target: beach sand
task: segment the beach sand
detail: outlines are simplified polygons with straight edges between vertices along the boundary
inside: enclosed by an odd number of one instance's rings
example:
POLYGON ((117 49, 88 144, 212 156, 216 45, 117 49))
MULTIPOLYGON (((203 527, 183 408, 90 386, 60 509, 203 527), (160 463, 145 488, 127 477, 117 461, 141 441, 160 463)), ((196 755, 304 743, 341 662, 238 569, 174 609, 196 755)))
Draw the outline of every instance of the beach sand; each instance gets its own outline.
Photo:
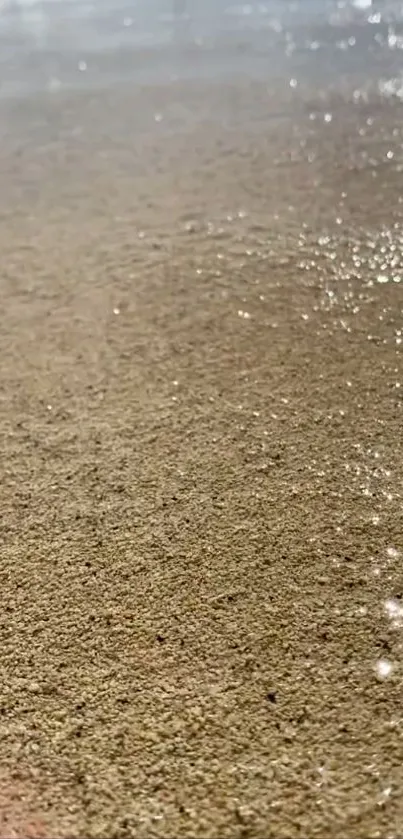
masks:
POLYGON ((340 82, 319 95, 313 82, 235 80, 193 80, 92 91, 67 91, 2 102, 0 273, 2 324, 0 335, 1 539, 0 837, 156 837, 376 839, 403 835, 402 757, 402 391, 402 104, 373 90, 360 97, 340 82))

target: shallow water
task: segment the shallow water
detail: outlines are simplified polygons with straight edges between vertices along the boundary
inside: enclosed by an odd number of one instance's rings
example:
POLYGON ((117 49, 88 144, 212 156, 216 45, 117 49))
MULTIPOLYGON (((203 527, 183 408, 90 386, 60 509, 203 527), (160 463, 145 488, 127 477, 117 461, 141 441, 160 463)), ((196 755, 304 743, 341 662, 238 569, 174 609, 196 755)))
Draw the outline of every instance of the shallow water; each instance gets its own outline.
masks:
POLYGON ((368 0, 311 0, 256 2, 240 4, 217 0, 202 3, 195 0, 139 0, 135 2, 112 2, 108 0, 4 0, 0 6, 1 96, 21 95, 33 90, 103 87, 125 81, 142 83, 181 78, 220 78, 241 75, 250 78, 268 79, 286 74, 290 68, 297 67, 300 73, 310 76, 332 77, 349 72, 361 72, 372 76, 379 61, 387 63, 401 53, 402 45, 402 2, 372 3, 368 0))

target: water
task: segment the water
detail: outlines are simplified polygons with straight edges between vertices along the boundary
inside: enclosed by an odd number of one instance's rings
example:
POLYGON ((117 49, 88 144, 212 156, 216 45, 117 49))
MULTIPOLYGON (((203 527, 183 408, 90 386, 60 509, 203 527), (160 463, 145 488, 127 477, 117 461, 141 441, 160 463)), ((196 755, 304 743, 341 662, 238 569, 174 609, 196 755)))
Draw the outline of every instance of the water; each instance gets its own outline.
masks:
MULTIPOLYGON (((145 0, 118 2, 107 0, 3 0, 0 6, 0 61, 1 77, 0 94, 4 97, 23 95, 33 90, 56 90, 60 88, 101 87, 126 81, 143 83, 181 77, 230 77, 237 75, 269 79, 286 73, 289 66, 298 68, 300 73, 317 74, 319 65, 327 76, 359 69, 371 74, 374 64, 402 48, 400 25, 402 16, 400 3, 374 3, 355 0, 309 0, 232 3, 222 0, 145 0)), ((382 81, 387 86, 400 88, 399 75, 382 81)))

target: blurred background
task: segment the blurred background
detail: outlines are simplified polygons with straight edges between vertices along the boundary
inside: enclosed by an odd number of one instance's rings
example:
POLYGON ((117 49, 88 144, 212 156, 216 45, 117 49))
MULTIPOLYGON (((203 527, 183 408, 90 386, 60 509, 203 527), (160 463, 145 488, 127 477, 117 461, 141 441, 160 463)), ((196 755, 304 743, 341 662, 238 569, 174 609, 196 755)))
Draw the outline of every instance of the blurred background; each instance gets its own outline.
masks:
POLYGON ((61 87, 103 86, 129 80, 144 80, 191 75, 214 76, 244 71, 247 65, 249 74, 269 78, 287 60, 298 58, 307 71, 327 56, 322 69, 354 67, 365 54, 368 58, 366 70, 371 71, 371 57, 383 51, 401 49, 403 34, 394 27, 401 22, 402 4, 393 0, 337 0, 269 0, 265 2, 233 3, 221 0, 75 0, 4 0, 0 3, 1 75, 1 96, 13 96, 34 88, 56 90, 61 87))

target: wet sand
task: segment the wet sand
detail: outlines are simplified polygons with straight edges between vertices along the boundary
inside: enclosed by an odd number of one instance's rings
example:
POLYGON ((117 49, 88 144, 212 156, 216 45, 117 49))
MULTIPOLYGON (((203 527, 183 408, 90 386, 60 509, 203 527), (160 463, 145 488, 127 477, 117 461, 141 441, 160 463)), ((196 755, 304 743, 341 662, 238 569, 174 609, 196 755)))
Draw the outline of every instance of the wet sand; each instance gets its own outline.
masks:
POLYGON ((376 84, 341 78, 323 87, 311 77, 264 82, 257 79, 187 80, 95 90, 45 92, 1 102, 2 123, 0 215, 2 327, 0 334, 1 540, 0 837, 230 837, 370 839, 403 835, 402 757, 402 363, 402 101, 380 95, 376 84))

